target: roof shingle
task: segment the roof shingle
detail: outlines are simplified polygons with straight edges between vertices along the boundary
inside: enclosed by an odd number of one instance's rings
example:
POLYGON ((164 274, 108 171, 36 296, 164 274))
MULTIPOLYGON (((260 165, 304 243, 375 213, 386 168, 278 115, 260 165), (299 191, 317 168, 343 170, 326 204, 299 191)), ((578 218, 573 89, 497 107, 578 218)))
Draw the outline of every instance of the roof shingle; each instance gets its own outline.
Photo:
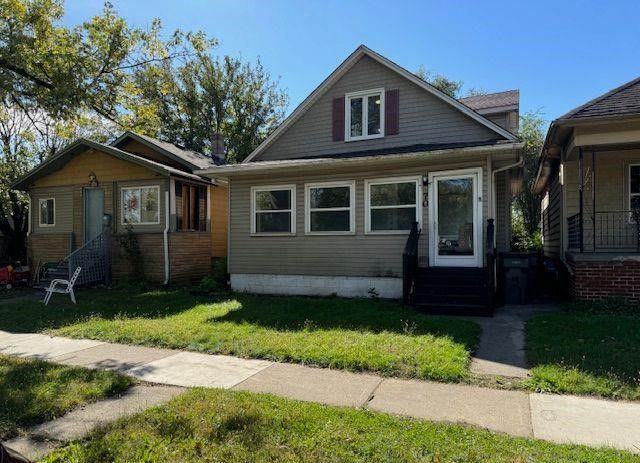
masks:
POLYGON ((519 90, 511 90, 487 94, 477 95, 461 98, 458 100, 473 110, 480 110, 484 109, 519 105, 519 90))
POLYGON ((596 118, 616 116, 621 116, 640 115, 640 77, 638 77, 570 111, 558 119, 596 118))

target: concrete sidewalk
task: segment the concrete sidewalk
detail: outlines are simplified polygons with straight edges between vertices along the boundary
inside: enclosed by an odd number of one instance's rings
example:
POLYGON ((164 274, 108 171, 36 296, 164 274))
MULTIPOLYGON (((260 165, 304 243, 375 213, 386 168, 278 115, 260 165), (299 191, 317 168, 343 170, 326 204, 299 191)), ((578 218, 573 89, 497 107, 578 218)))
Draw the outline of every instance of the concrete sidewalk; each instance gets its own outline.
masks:
POLYGON ((518 436, 538 438, 560 443, 574 443, 595 446, 609 446, 640 453, 640 404, 569 396, 547 395, 423 381, 383 378, 378 376, 225 356, 132 346, 46 336, 38 334, 13 334, 0 331, 0 353, 29 357, 36 357, 60 363, 95 368, 113 369, 142 380, 165 385, 189 387, 214 387, 270 393, 289 398, 341 406, 362 407, 377 411, 436 421, 463 423, 518 436))

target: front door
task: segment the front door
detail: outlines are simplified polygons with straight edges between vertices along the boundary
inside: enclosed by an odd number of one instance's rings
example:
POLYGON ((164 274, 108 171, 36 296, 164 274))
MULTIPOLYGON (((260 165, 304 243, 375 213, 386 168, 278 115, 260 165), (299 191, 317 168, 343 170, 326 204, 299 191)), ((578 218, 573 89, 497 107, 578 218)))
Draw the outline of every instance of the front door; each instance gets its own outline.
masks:
POLYGON ((84 237, 85 243, 99 235, 102 231, 103 226, 104 204, 104 190, 101 188, 86 188, 84 191, 84 237))
POLYGON ((482 267, 482 230, 481 226, 482 208, 482 201, 480 184, 482 177, 482 168, 474 168, 451 171, 435 172, 429 174, 429 203, 430 249, 429 258, 431 266, 447 266, 482 267))

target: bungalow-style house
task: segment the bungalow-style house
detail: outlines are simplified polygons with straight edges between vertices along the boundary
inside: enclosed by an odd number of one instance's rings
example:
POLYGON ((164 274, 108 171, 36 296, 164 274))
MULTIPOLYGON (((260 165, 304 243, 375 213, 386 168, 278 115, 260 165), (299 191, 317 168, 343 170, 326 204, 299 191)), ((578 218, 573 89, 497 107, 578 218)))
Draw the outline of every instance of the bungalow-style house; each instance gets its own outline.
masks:
POLYGON ((589 300, 618 296, 638 301, 640 297, 640 77, 573 109, 551 123, 541 155, 534 191, 542 195, 542 226, 545 254, 561 263, 568 273, 574 298, 589 300))
POLYGON ((518 91, 514 91, 456 100, 366 46, 359 46, 336 70, 332 72, 242 164, 207 167, 199 173, 230 184, 229 270, 233 289, 259 293, 399 297, 426 308, 486 310, 495 289, 494 251, 509 249, 511 186, 519 176, 511 174, 521 166, 520 143, 515 134, 518 118, 518 91))
POLYGON ((28 193, 30 201, 28 256, 33 269, 48 269, 51 276, 70 275, 78 264, 84 267, 77 282, 87 284, 137 278, 160 284, 181 284, 197 280, 209 272, 212 259, 225 257, 227 252, 227 187, 225 183, 211 180, 194 172, 222 163, 221 159, 209 157, 147 136, 127 132, 109 145, 80 138, 39 165, 13 186, 28 193))

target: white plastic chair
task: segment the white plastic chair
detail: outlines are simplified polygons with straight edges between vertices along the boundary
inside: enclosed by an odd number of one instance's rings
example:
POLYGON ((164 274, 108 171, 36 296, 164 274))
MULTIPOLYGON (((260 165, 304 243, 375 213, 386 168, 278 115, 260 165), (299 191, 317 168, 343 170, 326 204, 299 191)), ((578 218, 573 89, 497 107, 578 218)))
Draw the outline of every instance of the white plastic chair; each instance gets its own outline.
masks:
POLYGON ((49 302, 53 293, 65 294, 69 294, 71 300, 75 305, 76 301, 75 296, 73 288, 76 281, 81 271, 81 267, 79 265, 75 270, 70 280, 59 279, 55 279, 51 281, 50 286, 46 289, 46 293, 45 297, 43 301, 46 306, 49 302), (65 287, 58 288, 58 285, 65 287))

